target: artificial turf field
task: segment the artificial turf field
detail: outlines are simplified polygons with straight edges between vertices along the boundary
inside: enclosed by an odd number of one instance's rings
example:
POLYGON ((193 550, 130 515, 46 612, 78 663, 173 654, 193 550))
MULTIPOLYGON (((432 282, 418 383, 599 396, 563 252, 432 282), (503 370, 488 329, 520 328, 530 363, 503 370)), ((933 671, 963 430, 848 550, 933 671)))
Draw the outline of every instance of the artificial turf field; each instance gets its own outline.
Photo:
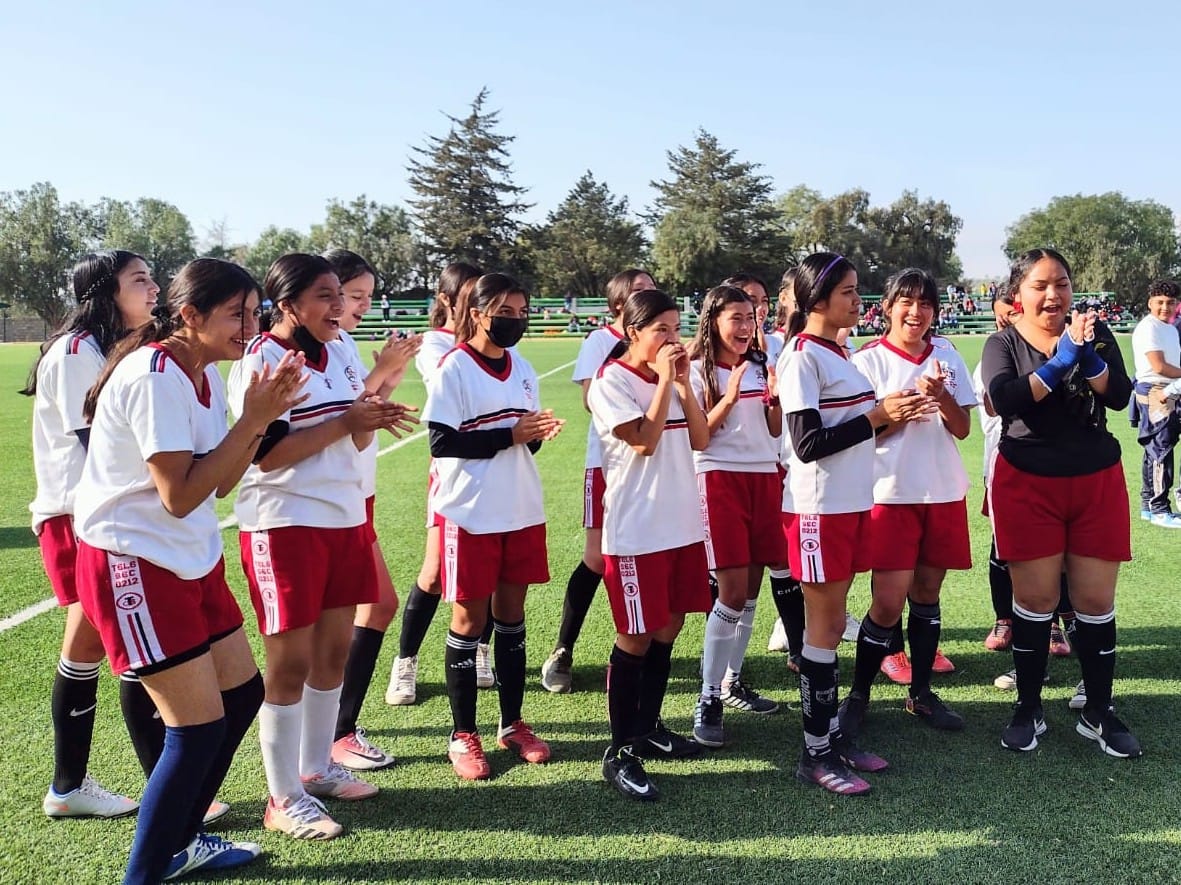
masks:
MULTIPOLYGON (((1181 536, 1134 520, 1134 561, 1122 569, 1118 602, 1120 649, 1115 690, 1119 712, 1144 744, 1145 756, 1135 762, 1110 759, 1076 734, 1066 703, 1079 676, 1075 659, 1052 659, 1045 701, 1049 730, 1034 753, 1017 755, 999 746, 1013 697, 992 687, 992 678, 1011 667, 1009 655, 985 651, 981 641, 992 623, 986 569, 990 533, 979 512, 982 439, 977 421, 961 450, 974 484, 969 496, 975 569, 949 575, 944 591, 942 647, 958 667, 954 674, 935 677, 935 690, 968 720, 963 734, 937 734, 902 712, 905 689, 879 679, 861 744, 892 760, 891 771, 870 777, 875 790, 864 798, 837 797, 792 778, 802 738, 796 679, 765 645, 775 617, 768 593, 761 604, 744 676, 763 693, 792 705, 771 718, 726 711, 728 746, 691 762, 650 764, 663 795, 659 804, 629 803, 604 784, 598 766, 608 736, 603 678, 612 634, 605 598, 597 598, 575 654, 575 693, 557 696, 541 690, 537 675, 556 635, 565 580, 581 554, 582 461, 587 419, 569 375, 577 341, 526 341, 521 348, 542 376, 542 402, 569 420, 564 432, 537 455, 546 493, 551 584, 531 589, 528 608, 530 674, 524 715, 553 747, 553 763, 531 767, 494 748, 496 698, 482 691, 479 716, 494 777, 483 784, 457 781, 444 757, 450 717, 442 677, 445 606, 422 647, 418 705, 393 708, 382 702, 400 620, 392 625, 361 720, 373 741, 398 756, 396 766, 370 775, 382 794, 366 803, 329 805, 347 834, 329 843, 300 843, 261 829, 266 790, 255 732, 248 735, 220 796, 234 808, 216 827, 227 838, 262 842, 265 856, 223 882, 850 882, 1179 881, 1181 802, 1176 782, 1181 758, 1181 621, 1176 564, 1181 536)), ((53 770, 49 699, 64 619, 56 608, 0 635, 0 883, 114 882, 121 876, 135 821, 47 820, 39 807, 53 770)), ((50 596, 26 510, 34 491, 30 446, 31 401, 16 394, 36 353, 32 345, 0 346, 0 440, 5 464, 0 473, 0 619, 50 596)), ((396 585, 402 595, 417 575, 422 549, 427 446, 419 437, 380 458, 376 523, 396 585)), ((104 672, 90 771, 107 787, 138 797, 143 783, 119 714, 116 681, 104 672)), ((671 727, 688 733, 697 691, 703 617, 693 616, 677 645, 665 714, 671 727)), ((231 530, 225 534, 230 576, 260 662, 261 652, 231 530)), ((1124 448, 1129 489, 1138 491, 1140 450, 1121 412, 1110 421, 1124 448)), ((849 608, 860 616, 867 606, 868 582, 863 576, 855 583, 849 608)), ((969 367, 978 362, 983 337, 957 340, 969 367)), ((421 403, 424 388, 415 375, 405 381, 399 399, 421 403)), ((854 646, 845 643, 840 651, 847 686, 854 646)))

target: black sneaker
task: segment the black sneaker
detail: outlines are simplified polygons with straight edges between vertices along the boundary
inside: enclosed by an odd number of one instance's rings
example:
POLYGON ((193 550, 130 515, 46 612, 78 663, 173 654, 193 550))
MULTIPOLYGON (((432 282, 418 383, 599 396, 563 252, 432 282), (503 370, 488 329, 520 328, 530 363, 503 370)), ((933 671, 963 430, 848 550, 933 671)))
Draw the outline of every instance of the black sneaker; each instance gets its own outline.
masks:
POLYGON ((1014 709, 1014 713, 1010 723, 1002 732, 1001 741, 1002 746, 1011 750, 1024 752, 1031 751, 1038 746, 1038 736, 1043 735, 1047 730, 1041 707, 1027 708, 1017 703, 1014 709))
POLYGON ((624 747, 615 752, 609 746, 602 761, 602 770, 605 780, 624 796, 639 801, 655 801, 659 799, 659 792, 656 786, 650 779, 645 770, 641 759, 634 755, 631 747, 624 747))
POLYGON ((693 737, 694 741, 707 747, 718 748, 724 746, 723 709, 721 698, 699 698, 694 715, 693 737))
POLYGON ((802 782, 816 784, 831 792, 843 795, 862 795, 869 792, 871 788, 870 784, 853 772, 831 751, 815 758, 805 750, 801 755, 795 774, 796 778, 802 782))
POLYGON ((1109 707, 1103 714, 1097 715, 1095 711, 1084 710, 1076 726, 1076 731, 1085 738, 1096 742, 1107 755, 1119 758, 1134 758, 1142 755, 1142 749, 1137 739, 1114 713, 1114 707, 1109 707))
POLYGON ((658 718, 655 729, 647 735, 635 742, 631 749, 634 754, 643 759, 655 758, 674 759, 687 759, 700 755, 703 749, 700 744, 666 728, 662 720, 658 718))
POLYGON ((928 691, 917 697, 908 697, 905 707, 906 711, 937 729, 947 731, 961 731, 964 727, 964 720, 959 714, 948 708, 934 692, 928 691))
POLYGON ((775 714, 779 708, 779 703, 762 696, 756 691, 745 684, 740 677, 736 677, 730 684, 722 686, 721 702, 727 706, 738 710, 765 715, 775 714))
POLYGON ((838 720, 842 734, 846 736, 850 741, 854 740, 859 734, 867 714, 869 698, 859 693, 851 691, 844 701, 838 707, 838 720))

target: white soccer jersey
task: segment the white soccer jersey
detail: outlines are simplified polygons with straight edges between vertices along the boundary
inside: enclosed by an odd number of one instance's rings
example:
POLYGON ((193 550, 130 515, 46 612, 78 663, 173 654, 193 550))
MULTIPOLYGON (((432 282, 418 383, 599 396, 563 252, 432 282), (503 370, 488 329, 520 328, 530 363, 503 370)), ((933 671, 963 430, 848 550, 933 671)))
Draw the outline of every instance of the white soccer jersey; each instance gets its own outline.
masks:
MULTIPOLYGON (((850 361, 842 347, 830 341, 801 332, 786 346, 778 364, 779 391, 785 420, 784 435, 788 436, 787 415, 804 410, 819 411, 823 427, 834 427, 873 410, 876 398, 871 384, 850 361)), ((829 456, 804 464, 792 449, 789 456, 787 488, 784 495, 783 511, 804 514, 863 512, 873 508, 874 441, 869 439, 829 456)))
POLYGON ((605 483, 602 552, 609 555, 630 556, 674 549, 705 540, 701 497, 697 488, 687 421, 678 395, 672 390, 664 432, 653 454, 643 456, 615 435, 614 429, 644 416, 652 403, 657 383, 619 360, 606 362, 590 386, 589 400, 593 420, 603 444, 603 468, 605 483))
POLYGON ((423 333, 420 348, 415 358, 415 365, 429 393, 431 380, 438 368, 440 362, 445 355, 456 346, 454 332, 442 329, 432 329, 423 333))
POLYGON ((1003 420, 999 415, 989 415, 985 404, 987 392, 983 384, 982 363, 977 365, 972 377, 974 390, 977 402, 977 411, 984 439, 983 474, 986 484, 990 478, 990 468, 1002 434, 1003 420))
POLYGON ((767 364, 772 367, 776 366, 784 348, 785 342, 785 330, 778 329, 765 335, 767 359, 767 364))
MULTIPOLYGON (((432 461, 438 478, 429 504, 434 511, 473 535, 513 531, 546 522, 541 484, 534 457, 525 445, 512 445, 490 458, 436 458, 432 461)), ((438 423, 461 432, 512 428, 523 415, 540 410, 539 383, 533 367, 520 355, 507 350, 507 364, 502 374, 495 374, 467 344, 461 344, 446 355, 433 379, 422 419, 424 424, 438 423)))
POLYGON ((1136 381, 1151 384, 1167 384, 1174 380, 1158 373, 1153 370, 1147 359, 1147 352, 1159 351, 1165 363, 1174 367, 1181 367, 1181 338, 1176 327, 1169 323, 1164 322, 1151 315, 1146 315, 1137 323, 1132 336, 1132 343, 1136 381))
POLYGON ((61 335, 49 348, 38 365, 32 427, 34 468, 37 484, 36 496, 29 506, 34 533, 47 519, 72 513, 75 490, 81 474, 86 453, 75 431, 88 427, 81 413, 85 396, 100 374, 104 364, 104 357, 92 335, 84 331, 61 335))
MULTIPOLYGON (((921 504, 960 501, 966 494, 969 482, 953 436, 936 413, 923 422, 912 422, 878 440, 874 465, 874 502, 882 504, 921 504)), ((961 407, 972 408, 977 404, 966 364, 949 340, 933 335, 921 356, 913 357, 881 337, 864 344, 850 359, 871 383, 878 398, 902 390, 915 389, 919 378, 924 375, 933 376, 941 369, 946 377, 945 387, 961 407)))
MULTIPOLYGON (((243 476, 235 505, 235 514, 243 531, 250 532, 293 526, 328 528, 347 528, 365 523, 363 460, 350 435, 287 467, 267 472, 252 464, 243 476)), ((306 370, 310 377, 302 391, 310 397, 280 417, 293 434, 341 416, 363 391, 363 367, 354 364, 356 350, 339 339, 325 343, 319 365, 308 361, 306 370)), ((289 348, 287 344, 267 332, 250 341, 244 357, 232 366, 229 377, 230 407, 236 417, 241 417, 243 398, 252 372, 261 370, 263 363, 275 368, 289 348)))
POLYGON ((181 519, 167 513, 146 462, 149 457, 162 452, 192 452, 195 459, 203 457, 218 446, 227 433, 225 391, 216 366, 206 368, 203 389, 198 391, 190 377, 165 347, 150 344, 131 353, 119 363, 99 395, 88 452, 76 493, 74 525, 77 536, 94 548, 117 554, 140 557, 189 581, 210 573, 223 554, 213 493, 188 515, 181 519))
MULTIPOLYGON (((718 429, 712 435, 705 451, 693 452, 696 473, 717 470, 758 473, 774 472, 780 444, 778 438, 772 436, 767 427, 765 400, 767 387, 763 372, 753 363, 744 370, 739 399, 718 429)), ((698 402, 705 412, 705 377, 702 360, 695 360, 690 365, 690 383, 698 402)), ((732 367, 719 363, 715 369, 719 396, 727 390, 732 367)))
MULTIPOLYGON (((580 384, 595 377, 611 352, 619 342, 625 340, 623 335, 611 326, 595 329, 585 338, 580 346, 572 378, 574 382, 580 384)), ((586 469, 602 468, 602 445, 592 419, 588 427, 585 464, 586 469)))
MULTIPOLYGON (((375 433, 369 445, 360 452, 362 475, 362 491, 366 498, 374 496, 376 491, 377 459, 379 434, 375 433)), ((363 385, 369 373, 355 340, 347 332, 340 330, 340 340, 352 349, 352 364, 359 367, 359 374, 363 385)))

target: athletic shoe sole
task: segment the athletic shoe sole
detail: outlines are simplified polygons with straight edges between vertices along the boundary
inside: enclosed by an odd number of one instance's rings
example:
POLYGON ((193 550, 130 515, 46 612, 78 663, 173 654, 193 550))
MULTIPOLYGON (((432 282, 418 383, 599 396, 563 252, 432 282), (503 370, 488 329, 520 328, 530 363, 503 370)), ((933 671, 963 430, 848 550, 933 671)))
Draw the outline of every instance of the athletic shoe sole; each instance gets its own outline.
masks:
POLYGON ((1125 759, 1141 756, 1142 752, 1131 753, 1123 752, 1111 746, 1103 736, 1100 730, 1095 729, 1081 717, 1076 725, 1076 732, 1087 739, 1096 742, 1104 753, 1115 758, 1125 759))
POLYGON ((1029 752, 1035 749, 1038 745, 1038 737, 1046 733, 1047 727, 1043 719, 1034 719, 1034 734, 1030 743, 1024 746, 1014 745, 1006 742, 1002 734, 1001 744, 1004 748, 1019 752, 1029 752))

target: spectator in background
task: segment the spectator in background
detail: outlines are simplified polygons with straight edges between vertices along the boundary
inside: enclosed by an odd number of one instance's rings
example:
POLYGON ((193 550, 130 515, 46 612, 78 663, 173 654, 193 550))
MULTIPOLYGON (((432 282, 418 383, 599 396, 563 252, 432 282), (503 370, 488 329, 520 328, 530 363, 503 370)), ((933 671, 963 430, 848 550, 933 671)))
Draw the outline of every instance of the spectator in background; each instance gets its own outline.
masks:
POLYGON ((387 295, 383 294, 381 300, 381 306, 383 318, 383 321, 389 322, 391 318, 390 311, 390 302, 387 295))
POLYGON ((1181 377, 1181 342, 1171 321, 1175 313, 1181 289, 1174 281, 1156 281, 1148 287, 1147 313, 1138 323, 1132 335, 1132 342, 1135 370, 1135 401, 1139 415, 1138 440, 1143 447, 1141 499, 1140 517, 1156 525, 1181 529, 1181 516, 1171 511, 1169 494, 1173 484, 1174 464, 1174 449, 1181 434, 1181 419, 1173 403, 1163 397, 1162 388, 1181 377))
POLYGON ((571 315, 571 317, 566 330, 568 333, 577 334, 581 332, 580 324, 577 315, 571 315))

